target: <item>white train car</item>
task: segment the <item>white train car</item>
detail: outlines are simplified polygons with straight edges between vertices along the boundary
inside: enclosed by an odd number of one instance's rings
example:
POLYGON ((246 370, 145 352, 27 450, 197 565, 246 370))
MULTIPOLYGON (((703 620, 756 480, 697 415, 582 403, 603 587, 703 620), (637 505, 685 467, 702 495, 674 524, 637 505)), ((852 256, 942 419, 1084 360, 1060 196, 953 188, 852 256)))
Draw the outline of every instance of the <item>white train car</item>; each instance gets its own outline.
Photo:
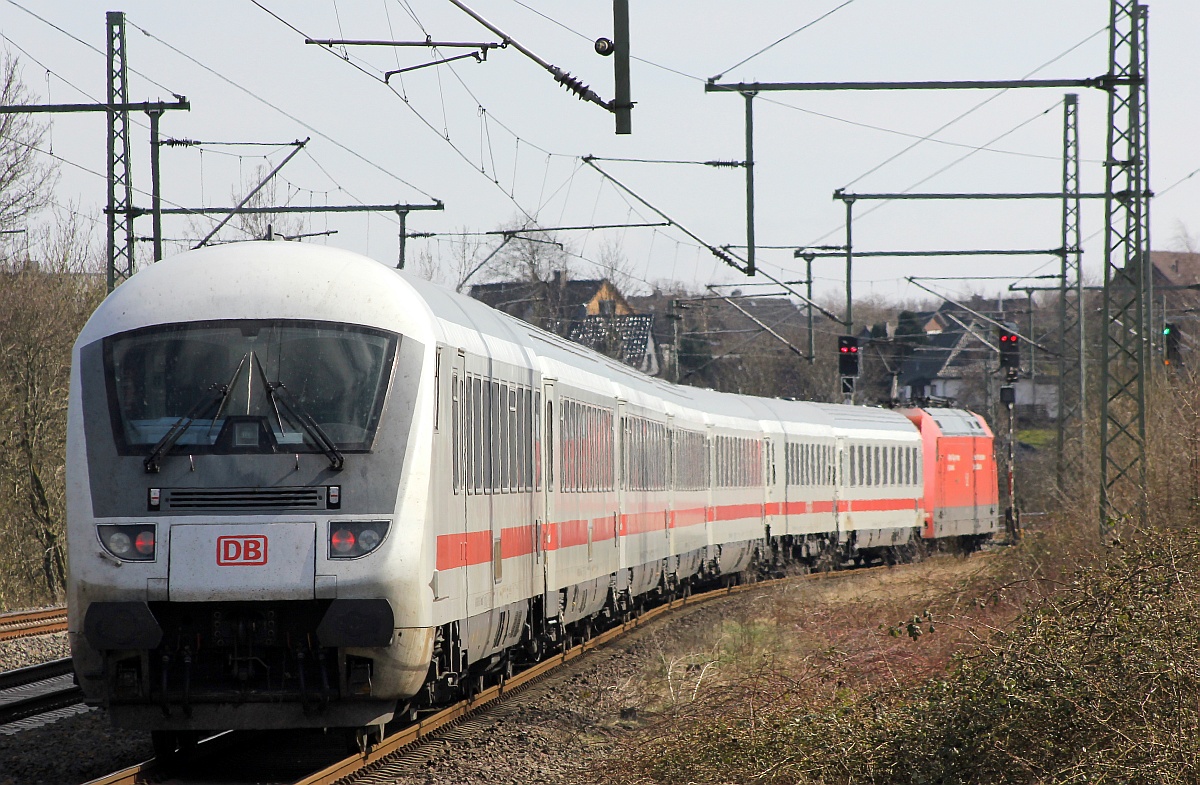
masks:
POLYGON ((920 434, 904 415, 880 410, 761 399, 669 385, 461 296, 351 253, 292 243, 258 241, 190 252, 147 268, 118 288, 92 316, 75 347, 68 425, 69 635, 78 678, 88 701, 105 707, 117 725, 152 730, 160 751, 170 751, 206 729, 287 727, 377 727, 395 714, 462 694, 647 602, 703 582, 735 580, 752 568, 797 558, 813 565, 882 556, 918 537, 923 520, 920 434))

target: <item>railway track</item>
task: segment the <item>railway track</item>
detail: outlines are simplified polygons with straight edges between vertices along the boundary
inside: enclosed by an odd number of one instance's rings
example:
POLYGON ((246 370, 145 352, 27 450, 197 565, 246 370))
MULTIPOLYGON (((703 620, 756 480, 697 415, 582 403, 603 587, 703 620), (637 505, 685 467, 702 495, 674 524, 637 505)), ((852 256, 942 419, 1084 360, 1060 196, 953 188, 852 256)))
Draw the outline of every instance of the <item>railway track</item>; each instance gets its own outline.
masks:
POLYGON ((69 657, 7 672, 0 673, 0 729, 30 718, 81 704, 82 692, 74 683, 72 662, 69 657))
MULTIPOLYGON (((472 718, 509 697, 515 695, 569 663, 589 652, 677 610, 694 607, 732 594, 764 588, 786 582, 845 579, 888 568, 880 566, 767 580, 699 593, 658 606, 629 621, 611 628, 564 652, 551 656, 513 676, 505 682, 482 691, 472 699, 459 702, 387 735, 367 752, 313 765, 308 773, 295 776, 271 776, 262 770, 260 760, 254 772, 239 772, 237 779, 230 779, 230 771, 216 772, 206 761, 213 758, 248 761, 248 750, 256 750, 255 756, 270 744, 263 744, 262 734, 229 733, 201 742, 186 774, 170 770, 166 764, 154 759, 88 782, 84 785, 138 785, 170 776, 172 782, 252 782, 285 785, 329 785, 355 782, 357 776, 381 766, 405 765, 406 758, 421 759, 421 743, 455 731, 468 731, 472 718)), ((328 747, 323 751, 316 746, 305 751, 306 760, 314 761, 329 753, 328 747)), ((303 766, 305 762, 294 757, 280 766, 303 766)))
POLYGON ((66 631, 67 627, 67 610, 64 606, 36 611, 0 614, 0 641, 12 639, 66 631))

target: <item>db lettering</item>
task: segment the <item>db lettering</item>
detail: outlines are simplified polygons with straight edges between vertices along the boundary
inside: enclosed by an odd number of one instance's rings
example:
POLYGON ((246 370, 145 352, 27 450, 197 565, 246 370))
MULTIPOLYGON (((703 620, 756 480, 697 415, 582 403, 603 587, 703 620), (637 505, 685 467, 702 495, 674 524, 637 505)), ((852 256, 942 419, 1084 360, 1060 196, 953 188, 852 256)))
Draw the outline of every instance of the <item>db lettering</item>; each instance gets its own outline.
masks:
POLYGON ((222 536, 217 538, 217 565, 262 565, 267 563, 267 537, 260 535, 242 535, 240 536, 222 536))

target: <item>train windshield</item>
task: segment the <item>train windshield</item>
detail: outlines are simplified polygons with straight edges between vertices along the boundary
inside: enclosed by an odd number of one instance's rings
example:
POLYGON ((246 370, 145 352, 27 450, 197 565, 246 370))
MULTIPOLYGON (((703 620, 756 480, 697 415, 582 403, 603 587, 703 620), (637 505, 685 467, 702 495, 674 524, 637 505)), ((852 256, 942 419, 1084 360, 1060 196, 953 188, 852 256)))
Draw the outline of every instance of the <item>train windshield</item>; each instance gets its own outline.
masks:
POLYGON ((397 335, 357 326, 295 320, 229 320, 161 325, 112 336, 104 342, 106 379, 115 435, 122 454, 137 454, 172 446, 192 452, 295 452, 364 451, 370 448, 383 405, 399 340, 397 335))

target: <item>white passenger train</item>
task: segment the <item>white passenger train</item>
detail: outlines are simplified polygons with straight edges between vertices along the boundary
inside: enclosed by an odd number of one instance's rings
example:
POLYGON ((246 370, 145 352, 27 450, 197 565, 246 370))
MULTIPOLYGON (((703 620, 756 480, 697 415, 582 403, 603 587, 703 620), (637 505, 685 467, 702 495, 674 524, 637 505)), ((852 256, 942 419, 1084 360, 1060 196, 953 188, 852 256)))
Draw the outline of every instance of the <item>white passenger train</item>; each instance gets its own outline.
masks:
POLYGON ((95 312, 76 344, 69 407, 68 479, 70 640, 78 678, 90 703, 104 706, 118 725, 152 730, 161 752, 209 728, 375 727, 399 712, 447 700, 610 619, 637 612, 647 600, 796 558, 812 565, 887 556, 923 537, 986 536, 997 527, 990 431, 975 414, 942 411, 939 422, 946 435, 956 426, 976 440, 957 477, 990 488, 948 516, 925 508, 940 470, 924 425, 928 414, 753 398, 667 384, 461 296, 348 252, 292 243, 255 241, 190 252, 147 268, 119 287, 95 312))

